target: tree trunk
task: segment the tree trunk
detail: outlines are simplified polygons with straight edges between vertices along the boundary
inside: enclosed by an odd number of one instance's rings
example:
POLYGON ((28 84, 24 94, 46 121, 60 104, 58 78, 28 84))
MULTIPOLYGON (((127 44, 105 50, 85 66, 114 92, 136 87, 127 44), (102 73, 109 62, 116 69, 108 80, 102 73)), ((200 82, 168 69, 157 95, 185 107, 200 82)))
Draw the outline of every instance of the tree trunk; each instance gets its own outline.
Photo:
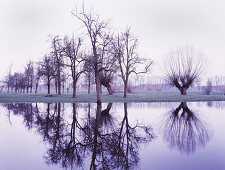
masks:
POLYGON ((58 68, 58 95, 61 95, 61 81, 60 68, 58 68))
POLYGON ((113 92, 111 87, 110 84, 107 88, 107 90, 109 94, 109 95, 113 95, 113 92))
POLYGON ((124 86, 124 98, 127 98, 127 83, 125 81, 124 86))
POLYGON ((87 74, 89 74, 88 77, 88 94, 90 94, 90 89, 91 91, 90 87, 91 89, 91 80, 90 73, 87 74))
POLYGON ((187 88, 182 88, 180 89, 181 95, 186 95, 187 93, 187 88))
POLYGON ((36 83, 35 92, 36 93, 37 93, 38 87, 38 83, 36 83))
POLYGON ((48 88, 48 94, 50 94, 50 83, 47 84, 48 88))
POLYGON ((31 83, 30 92, 31 93, 32 93, 32 89, 33 85, 31 83))
POLYGON ((90 94, 90 89, 91 91, 90 87, 91 89, 90 78, 88 81, 88 94, 90 94))
POLYGON ((56 95, 58 92, 58 85, 56 79, 55 81, 55 85, 56 95))
POLYGON ((100 82, 99 77, 98 68, 96 68, 95 73, 95 80, 96 86, 97 100, 97 104, 100 104, 101 102, 101 98, 100 93, 101 95, 100 82))
POLYGON ((76 96, 76 82, 73 82, 73 98, 77 97, 76 96))
POLYGON ((102 84, 100 84, 100 94, 102 94, 102 84))

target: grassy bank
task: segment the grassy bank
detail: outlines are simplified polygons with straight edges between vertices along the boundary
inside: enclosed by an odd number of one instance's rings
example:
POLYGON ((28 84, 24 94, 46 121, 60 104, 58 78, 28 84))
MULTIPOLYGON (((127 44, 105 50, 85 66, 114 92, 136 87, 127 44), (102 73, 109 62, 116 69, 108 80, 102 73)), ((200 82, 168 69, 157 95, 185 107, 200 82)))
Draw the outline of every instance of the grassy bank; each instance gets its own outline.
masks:
MULTIPOLYGON (((194 101, 225 101, 225 96, 221 93, 216 93, 209 95, 204 95, 200 93, 196 92, 189 92, 187 95, 183 96, 181 95, 177 92, 139 92, 141 93, 129 94, 127 99, 123 98, 123 94, 121 93, 116 93, 113 95, 109 96, 109 95, 105 93, 101 95, 102 97, 102 101, 103 103, 114 102, 180 102, 185 101, 189 102, 194 101)), ((96 95, 93 93, 89 94, 82 92, 78 92, 76 99, 72 98, 72 94, 64 94, 60 95, 52 94, 52 96, 48 96, 47 97, 45 93, 35 94, 20 94, 3 92, 1 93, 0 94, 0 103, 13 103, 17 102, 48 103, 52 103, 56 102, 65 103, 71 103, 75 102, 80 103, 85 103, 89 102, 93 103, 96 102, 96 95)))

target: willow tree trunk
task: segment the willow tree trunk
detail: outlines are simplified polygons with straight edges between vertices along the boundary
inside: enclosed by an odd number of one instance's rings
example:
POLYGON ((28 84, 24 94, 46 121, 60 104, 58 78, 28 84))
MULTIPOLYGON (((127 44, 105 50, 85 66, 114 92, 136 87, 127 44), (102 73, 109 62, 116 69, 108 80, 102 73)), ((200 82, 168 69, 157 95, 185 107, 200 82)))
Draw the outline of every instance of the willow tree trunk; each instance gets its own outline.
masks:
POLYGON ((181 88, 179 89, 181 93, 181 95, 186 95, 187 93, 187 88, 181 88))

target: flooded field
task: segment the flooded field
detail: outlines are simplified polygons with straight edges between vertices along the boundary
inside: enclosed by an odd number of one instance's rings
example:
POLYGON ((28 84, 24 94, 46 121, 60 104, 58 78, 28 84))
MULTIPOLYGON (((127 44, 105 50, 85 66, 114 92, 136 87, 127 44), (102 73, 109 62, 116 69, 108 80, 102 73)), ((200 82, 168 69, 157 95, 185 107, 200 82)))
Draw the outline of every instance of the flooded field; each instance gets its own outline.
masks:
POLYGON ((99 105, 95 103, 70 103, 20 103, 0 104, 0 170, 29 169, 37 170, 54 169, 122 169, 183 170, 198 170, 202 169, 207 170, 225 170, 225 135, 224 131, 225 119, 225 102, 190 102, 172 103, 111 103, 99 105))

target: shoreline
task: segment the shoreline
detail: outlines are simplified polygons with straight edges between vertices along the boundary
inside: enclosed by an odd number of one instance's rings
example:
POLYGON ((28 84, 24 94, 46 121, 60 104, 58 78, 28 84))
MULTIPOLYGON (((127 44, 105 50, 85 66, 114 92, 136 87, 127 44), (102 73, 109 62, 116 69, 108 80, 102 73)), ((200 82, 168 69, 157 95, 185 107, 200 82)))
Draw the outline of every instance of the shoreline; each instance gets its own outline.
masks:
MULTIPOLYGON (((128 103, 161 102, 196 102, 219 101, 225 101, 225 95, 219 94, 204 95, 196 92, 192 92, 186 95, 180 95, 179 93, 175 92, 141 92, 139 93, 133 94, 129 94, 127 98, 123 98, 123 93, 116 93, 112 95, 109 95, 105 93, 101 94, 102 102, 103 103, 122 103, 126 102, 128 103)), ((78 92, 78 93, 76 98, 72 98, 72 94, 65 94, 59 95, 55 94, 51 94, 51 97, 45 97, 48 95, 44 93, 36 94, 27 94, 2 92, 1 94, 0 92, 0 103, 24 103, 22 102, 31 103, 96 103, 96 97, 95 93, 87 94, 88 93, 78 92)))

